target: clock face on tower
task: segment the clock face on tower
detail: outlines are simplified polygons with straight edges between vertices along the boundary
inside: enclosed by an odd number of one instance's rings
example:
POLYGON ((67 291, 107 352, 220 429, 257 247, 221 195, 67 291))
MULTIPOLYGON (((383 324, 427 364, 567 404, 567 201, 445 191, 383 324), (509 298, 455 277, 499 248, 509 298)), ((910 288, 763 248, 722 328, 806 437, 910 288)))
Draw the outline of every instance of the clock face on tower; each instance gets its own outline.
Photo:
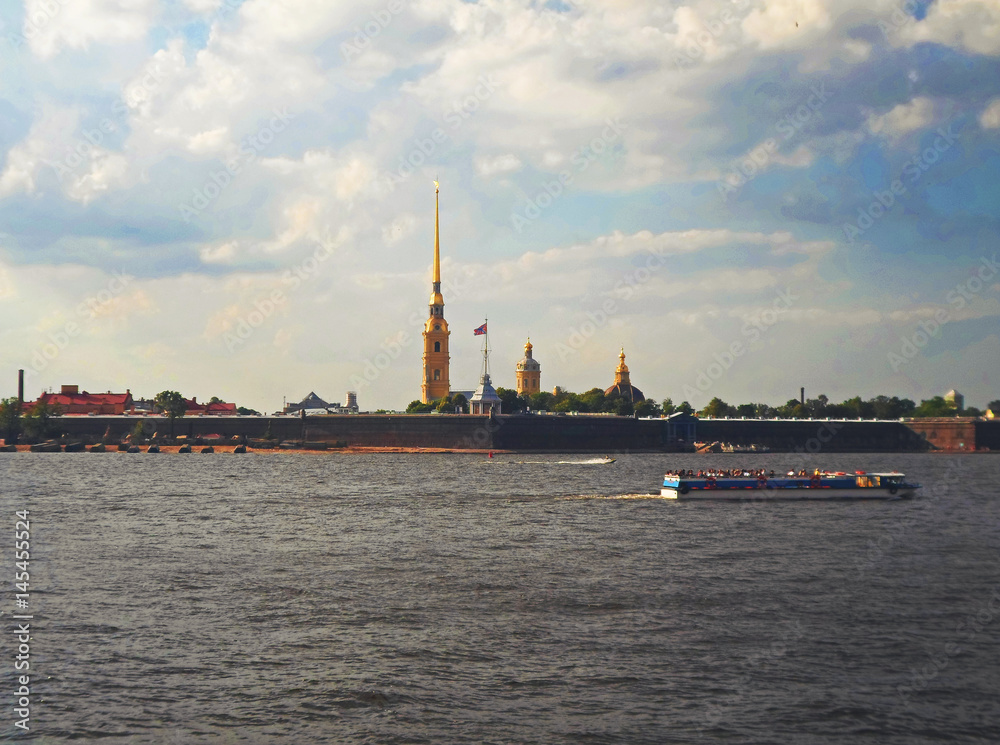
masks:
POLYGON ((441 329, 441 328, 440 324, 435 324, 434 326, 434 330, 436 331, 440 331, 441 329))

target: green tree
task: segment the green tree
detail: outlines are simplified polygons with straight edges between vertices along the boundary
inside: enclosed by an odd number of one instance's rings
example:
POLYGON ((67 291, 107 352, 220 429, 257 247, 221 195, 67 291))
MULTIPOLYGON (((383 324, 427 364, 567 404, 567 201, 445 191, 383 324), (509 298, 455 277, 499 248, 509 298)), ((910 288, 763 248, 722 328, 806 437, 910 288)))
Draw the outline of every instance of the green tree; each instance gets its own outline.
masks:
POLYGON ((682 401, 676 408, 675 413, 684 413, 690 415, 694 414, 693 408, 688 401, 682 401))
POLYGON ((713 397, 707 405, 699 412, 701 416, 705 417, 720 418, 731 416, 735 411, 731 406, 718 397, 713 397))
POLYGON ((435 410, 439 413, 451 413, 455 410, 450 396, 445 396, 436 401, 435 410))
POLYGON ((822 394, 814 399, 807 399, 805 405, 810 418, 821 418, 827 416, 826 410, 830 401, 826 395, 822 394))
POLYGON ((406 409, 406 413, 427 413, 433 411, 435 407, 435 403, 424 403, 419 400, 412 400, 406 409))
POLYGON ((45 439, 52 436, 56 432, 51 419, 61 414, 60 406, 51 404, 43 400, 38 400, 25 413, 22 418, 24 433, 31 439, 45 439))
POLYGON ((585 407, 582 411, 593 412, 598 412, 603 411, 606 399, 603 389, 595 387, 587 391, 580 396, 581 405, 585 407))
POLYGON ((0 401, 0 429, 4 434, 6 444, 16 444, 19 435, 21 430, 21 424, 22 408, 20 399, 13 397, 0 401))
POLYGON ((468 409, 468 400, 463 393, 455 393, 452 399, 452 402, 459 414, 460 413, 467 413, 468 409))
POLYGON ((900 399, 894 396, 890 398, 883 395, 879 395, 869 401, 872 407, 874 417, 880 419, 897 419, 911 415, 915 409, 915 403, 908 399, 900 399))
POLYGON ((246 415, 261 416, 260 412, 246 407, 237 407, 237 413, 241 415, 246 415))
POLYGON ((955 416, 957 413, 953 405, 941 396, 935 396, 930 399, 921 401, 920 405, 916 409, 913 416, 922 418, 931 417, 948 417, 955 416))
POLYGON ((519 410, 521 406, 517 392, 518 391, 502 387, 497 387, 496 392, 501 401, 501 408, 502 412, 509 414, 519 410))
POLYGON ((673 403, 671 398, 667 398, 662 401, 661 408, 663 414, 668 416, 676 412, 676 408, 673 403))
POLYGON ((173 391, 162 391, 154 397, 154 408, 168 417, 170 425, 170 437, 174 438, 174 423, 176 419, 184 416, 186 411, 186 402, 183 396, 179 392, 173 391))
POLYGON ((554 401, 554 397, 551 393, 544 391, 539 392, 531 395, 531 408, 534 410, 549 410, 554 401))
POLYGON ((988 406, 987 404, 987 409, 991 411, 996 415, 1000 415, 1000 399, 989 402, 988 406))
POLYGON ((651 399, 647 399, 634 406, 635 414, 641 417, 656 417, 662 414, 662 409, 658 403, 651 399))

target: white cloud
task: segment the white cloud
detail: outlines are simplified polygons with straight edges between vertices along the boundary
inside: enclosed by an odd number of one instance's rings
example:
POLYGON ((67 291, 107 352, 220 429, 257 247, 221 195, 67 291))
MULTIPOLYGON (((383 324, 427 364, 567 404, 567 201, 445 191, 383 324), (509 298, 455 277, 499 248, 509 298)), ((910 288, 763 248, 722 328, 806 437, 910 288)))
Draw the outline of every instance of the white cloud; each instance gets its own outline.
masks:
POLYGON ((799 45, 824 34, 831 27, 831 18, 825 3, 820 0, 770 0, 751 10, 743 21, 742 27, 748 38, 754 40, 761 48, 766 49, 792 44, 799 45))
MULTIPOLYGON (((0 175, 0 199, 18 193, 35 194, 42 191, 42 183, 55 183, 69 199, 86 204, 101 194, 128 183, 128 161, 123 155, 94 144, 83 134, 77 137, 80 114, 77 109, 57 107, 47 103, 23 141, 8 150, 6 165, 0 175)), ((104 136, 96 129, 87 133, 93 136, 104 136)))
POLYGON ((382 239, 385 244, 390 245, 397 243, 409 237, 414 231, 418 223, 416 217, 410 213, 404 213, 382 228, 382 239))
POLYGON ((520 170, 523 166, 521 160, 514 154, 509 153, 507 154, 492 156, 480 156, 476 158, 476 165, 477 171, 481 176, 488 177, 498 174, 510 173, 520 170))
POLYGON ((980 115, 979 120, 981 126, 985 129, 995 129, 1000 128, 1000 98, 995 98, 985 108, 980 115))
POLYGON ((87 50, 92 44, 111 44, 138 40, 144 37, 152 23, 158 8, 154 0, 25 0, 25 22, 23 32, 33 52, 39 58, 48 59, 65 49, 87 50))
POLYGON ((869 117, 867 124, 870 131, 875 134, 880 134, 894 141, 898 140, 911 132, 924 129, 935 120, 935 106, 934 101, 926 97, 918 97, 906 103, 898 105, 886 113, 869 117))
POLYGON ((202 261, 209 264, 228 264, 233 262, 237 258, 239 245, 238 241, 226 241, 220 244, 208 245, 199 249, 199 254, 202 261))
POLYGON ((993 55, 1000 54, 1000 5, 993 0, 938 0, 928 6, 927 13, 923 20, 906 24, 899 29, 899 37, 902 42, 909 45, 921 42, 934 42, 965 50, 974 54, 993 55))

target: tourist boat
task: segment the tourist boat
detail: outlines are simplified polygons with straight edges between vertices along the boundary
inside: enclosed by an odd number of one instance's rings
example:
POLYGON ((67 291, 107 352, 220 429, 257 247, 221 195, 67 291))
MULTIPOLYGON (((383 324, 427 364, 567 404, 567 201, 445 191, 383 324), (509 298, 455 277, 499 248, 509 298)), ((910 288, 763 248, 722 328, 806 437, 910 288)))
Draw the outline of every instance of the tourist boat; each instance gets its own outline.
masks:
POLYGON ((798 475, 768 477, 764 476, 685 476, 669 473, 665 475, 661 491, 661 497, 679 499, 744 499, 767 500, 842 499, 904 499, 913 497, 920 485, 906 482, 904 474, 897 472, 868 473, 857 471, 853 474, 842 472, 821 472, 810 476, 798 475))

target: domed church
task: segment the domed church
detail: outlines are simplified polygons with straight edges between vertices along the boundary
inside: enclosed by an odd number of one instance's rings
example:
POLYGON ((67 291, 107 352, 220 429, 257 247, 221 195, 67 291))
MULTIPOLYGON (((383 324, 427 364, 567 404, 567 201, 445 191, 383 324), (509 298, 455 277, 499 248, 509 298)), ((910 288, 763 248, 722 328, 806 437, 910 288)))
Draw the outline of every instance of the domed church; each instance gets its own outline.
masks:
POLYGON ((616 369, 615 382, 612 386, 605 390, 605 396, 610 396, 614 394, 618 394, 633 404, 641 402, 645 399, 643 392, 631 384, 629 370, 625 362, 625 354, 622 348, 619 358, 619 364, 616 369))
POLYGON ((532 353, 533 346, 529 338, 524 348, 525 355, 523 359, 518 362, 516 366, 516 390, 519 395, 525 394, 530 395, 540 392, 540 364, 533 358, 532 353))

